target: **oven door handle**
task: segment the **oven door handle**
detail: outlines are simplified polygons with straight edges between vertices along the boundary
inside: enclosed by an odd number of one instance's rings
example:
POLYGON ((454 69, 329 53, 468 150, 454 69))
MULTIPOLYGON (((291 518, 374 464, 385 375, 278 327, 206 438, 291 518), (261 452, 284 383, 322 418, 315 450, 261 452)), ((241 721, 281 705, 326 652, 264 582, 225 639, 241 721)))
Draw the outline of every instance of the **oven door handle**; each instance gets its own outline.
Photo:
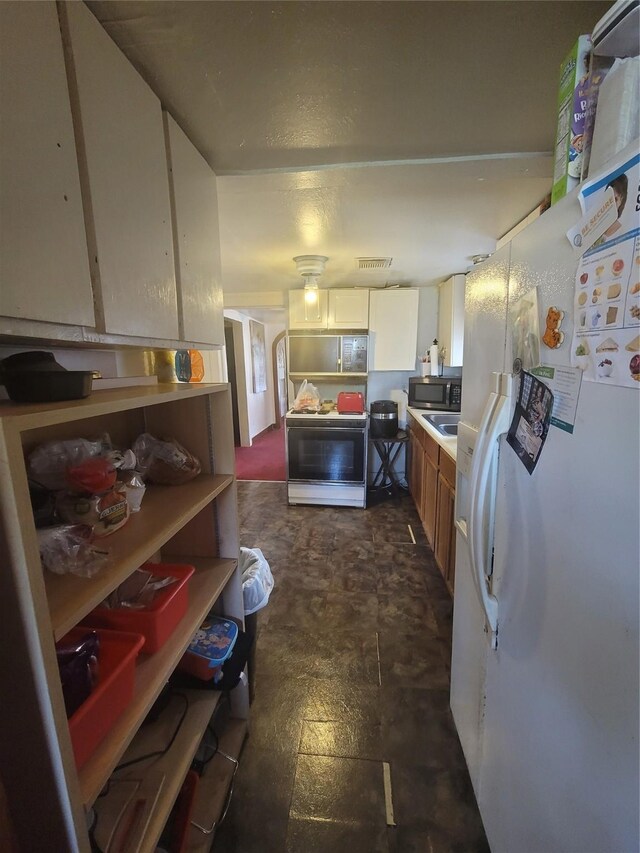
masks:
POLYGON ((310 430, 326 432, 337 432, 335 431, 363 434, 367 433, 366 427, 358 428, 360 427, 348 427, 312 426, 307 424, 303 425, 289 425, 286 426, 287 430, 310 430))

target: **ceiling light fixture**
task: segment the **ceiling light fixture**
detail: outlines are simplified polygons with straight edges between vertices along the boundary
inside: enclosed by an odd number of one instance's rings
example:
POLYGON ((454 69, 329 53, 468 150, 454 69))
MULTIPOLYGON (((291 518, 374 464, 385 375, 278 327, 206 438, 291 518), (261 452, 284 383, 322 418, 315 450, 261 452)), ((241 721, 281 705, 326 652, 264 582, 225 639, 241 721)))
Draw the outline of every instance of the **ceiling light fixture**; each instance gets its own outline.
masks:
POLYGON ((315 303, 318 299, 318 280, 324 271, 325 265, 328 260, 328 256, 314 255, 301 255, 293 258, 298 272, 304 279, 305 299, 306 303, 315 303))
POLYGON ((490 258, 492 253, 483 253, 481 254, 476 254, 470 258, 473 264, 476 265, 483 262, 489 258, 490 258))
POLYGON ((306 281, 304 287, 305 297, 305 301, 310 304, 317 302, 318 298, 318 284, 314 281, 306 281))

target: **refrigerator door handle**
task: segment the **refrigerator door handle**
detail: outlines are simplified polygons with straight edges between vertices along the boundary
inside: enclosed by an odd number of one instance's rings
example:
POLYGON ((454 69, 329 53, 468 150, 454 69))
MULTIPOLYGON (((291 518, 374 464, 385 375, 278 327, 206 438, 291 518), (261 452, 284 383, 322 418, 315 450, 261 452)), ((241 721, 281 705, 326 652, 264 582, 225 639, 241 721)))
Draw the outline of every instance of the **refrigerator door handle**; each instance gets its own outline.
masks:
POLYGON ((491 632, 491 646, 495 649, 498 609, 496 600, 490 601, 483 568, 479 567, 478 562, 482 559, 479 549, 481 550, 484 503, 478 488, 485 467, 490 467, 491 457, 487 441, 499 396, 492 391, 487 400, 479 427, 473 457, 469 487, 469 511, 466 528, 472 579, 485 617, 485 621, 491 632))
POLYGON ((510 409, 510 377, 502 376, 496 390, 503 393, 492 392, 487 403, 479 431, 471 476, 469 516, 467 530, 471 564, 474 581, 490 634, 491 647, 495 649, 497 645, 498 615, 498 600, 489 592, 487 559, 493 539, 493 512, 495 500, 495 476, 499 447, 498 439, 508 428, 510 409), (484 525, 487 509, 489 513, 488 525, 484 525))

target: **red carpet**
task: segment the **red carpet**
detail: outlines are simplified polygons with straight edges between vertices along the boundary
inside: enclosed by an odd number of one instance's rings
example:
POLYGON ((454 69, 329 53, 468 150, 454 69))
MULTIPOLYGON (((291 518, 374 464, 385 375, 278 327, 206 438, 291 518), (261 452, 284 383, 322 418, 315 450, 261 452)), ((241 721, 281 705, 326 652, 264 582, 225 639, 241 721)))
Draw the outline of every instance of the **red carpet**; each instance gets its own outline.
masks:
POLYGON ((280 428, 267 431, 255 438, 251 447, 235 447, 236 475, 238 480, 280 481, 286 481, 285 444, 285 428, 280 428))

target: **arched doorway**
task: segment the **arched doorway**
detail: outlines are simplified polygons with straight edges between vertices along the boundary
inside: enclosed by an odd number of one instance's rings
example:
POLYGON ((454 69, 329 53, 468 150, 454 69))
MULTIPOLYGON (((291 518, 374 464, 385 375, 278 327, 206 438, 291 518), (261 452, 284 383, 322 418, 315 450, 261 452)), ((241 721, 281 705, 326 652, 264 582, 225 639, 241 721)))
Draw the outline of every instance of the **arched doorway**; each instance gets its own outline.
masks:
POLYGON ((286 348, 286 331, 282 331, 273 339, 272 348, 273 384, 274 402, 274 428, 280 428, 282 424, 282 420, 288 408, 287 395, 286 348))

